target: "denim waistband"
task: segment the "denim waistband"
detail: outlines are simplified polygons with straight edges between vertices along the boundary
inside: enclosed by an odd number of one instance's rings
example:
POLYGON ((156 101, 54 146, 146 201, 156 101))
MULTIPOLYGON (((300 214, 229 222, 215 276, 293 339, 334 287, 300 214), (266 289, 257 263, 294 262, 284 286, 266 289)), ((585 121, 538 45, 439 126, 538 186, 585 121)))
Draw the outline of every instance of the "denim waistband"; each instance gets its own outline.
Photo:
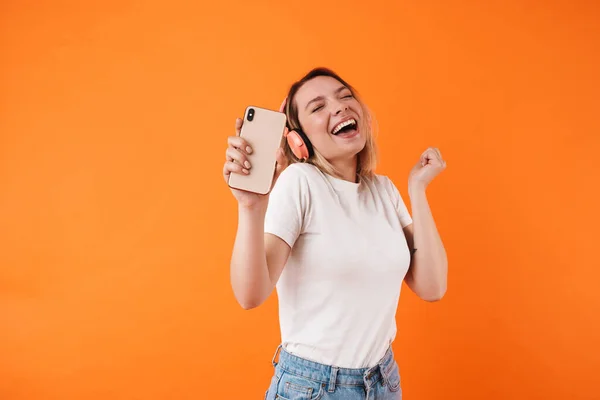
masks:
POLYGON ((391 346, 388 349, 383 357, 374 366, 367 368, 342 368, 323 364, 296 356, 288 352, 280 345, 279 345, 273 358, 273 365, 298 376, 328 384, 331 388, 337 385, 361 385, 369 387, 382 380, 384 384, 395 364, 394 355, 391 346), (279 351, 279 362, 274 361, 279 351))

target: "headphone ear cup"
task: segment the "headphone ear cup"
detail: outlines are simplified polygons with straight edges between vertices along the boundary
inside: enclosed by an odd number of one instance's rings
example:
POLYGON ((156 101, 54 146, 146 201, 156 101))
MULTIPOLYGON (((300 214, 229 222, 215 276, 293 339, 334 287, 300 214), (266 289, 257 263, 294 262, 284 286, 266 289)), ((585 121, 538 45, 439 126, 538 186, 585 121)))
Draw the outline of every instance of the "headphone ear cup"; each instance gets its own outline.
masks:
POLYGON ((300 130, 291 130, 287 136, 287 141, 289 146, 293 153, 297 158, 302 160, 306 160, 314 154, 312 145, 310 141, 306 135, 300 130))
POLYGON ((313 157, 314 153, 313 147, 311 142, 304 132, 300 130, 298 130, 298 134, 301 136, 304 143, 308 152, 308 157, 306 158, 310 158, 313 157))

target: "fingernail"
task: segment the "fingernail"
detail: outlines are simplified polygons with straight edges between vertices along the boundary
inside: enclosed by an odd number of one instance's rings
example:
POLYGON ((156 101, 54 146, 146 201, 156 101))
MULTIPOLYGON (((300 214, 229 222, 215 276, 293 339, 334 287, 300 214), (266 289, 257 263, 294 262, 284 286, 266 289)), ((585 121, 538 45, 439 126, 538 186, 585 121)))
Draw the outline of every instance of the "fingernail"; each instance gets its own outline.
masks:
POLYGON ((247 161, 245 161, 244 164, 248 169, 251 168, 251 164, 247 161))
POLYGON ((247 153, 250 153, 248 154, 252 153, 252 150, 249 145, 248 147, 247 145, 246 149, 247 153))
POLYGON ((246 169, 242 169, 242 170, 244 174, 249 174, 249 171, 246 169))

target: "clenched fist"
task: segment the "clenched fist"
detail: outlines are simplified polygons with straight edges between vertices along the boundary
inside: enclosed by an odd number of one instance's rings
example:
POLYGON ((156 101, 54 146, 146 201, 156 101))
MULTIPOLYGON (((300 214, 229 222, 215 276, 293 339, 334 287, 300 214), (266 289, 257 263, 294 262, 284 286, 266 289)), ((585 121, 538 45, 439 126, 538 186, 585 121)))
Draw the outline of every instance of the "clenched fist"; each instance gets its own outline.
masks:
POLYGON ((431 147, 423 152, 419 160, 412 169, 409 175, 409 187, 417 187, 424 188, 439 174, 446 168, 446 161, 443 159, 439 149, 431 147))

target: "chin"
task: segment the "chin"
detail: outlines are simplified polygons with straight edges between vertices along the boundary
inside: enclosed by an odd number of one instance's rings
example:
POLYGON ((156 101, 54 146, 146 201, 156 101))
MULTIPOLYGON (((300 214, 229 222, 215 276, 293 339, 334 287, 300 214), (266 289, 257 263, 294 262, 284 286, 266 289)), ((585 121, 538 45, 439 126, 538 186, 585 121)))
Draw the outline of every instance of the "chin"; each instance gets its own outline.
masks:
POLYGON ((366 146, 366 141, 364 137, 361 137, 360 140, 355 143, 355 154, 357 154, 364 150, 366 146))
POLYGON ((345 151, 344 150, 345 156, 345 158, 351 158, 357 156, 365 149, 366 145, 366 143, 362 143, 362 145, 358 146, 353 146, 345 151))

